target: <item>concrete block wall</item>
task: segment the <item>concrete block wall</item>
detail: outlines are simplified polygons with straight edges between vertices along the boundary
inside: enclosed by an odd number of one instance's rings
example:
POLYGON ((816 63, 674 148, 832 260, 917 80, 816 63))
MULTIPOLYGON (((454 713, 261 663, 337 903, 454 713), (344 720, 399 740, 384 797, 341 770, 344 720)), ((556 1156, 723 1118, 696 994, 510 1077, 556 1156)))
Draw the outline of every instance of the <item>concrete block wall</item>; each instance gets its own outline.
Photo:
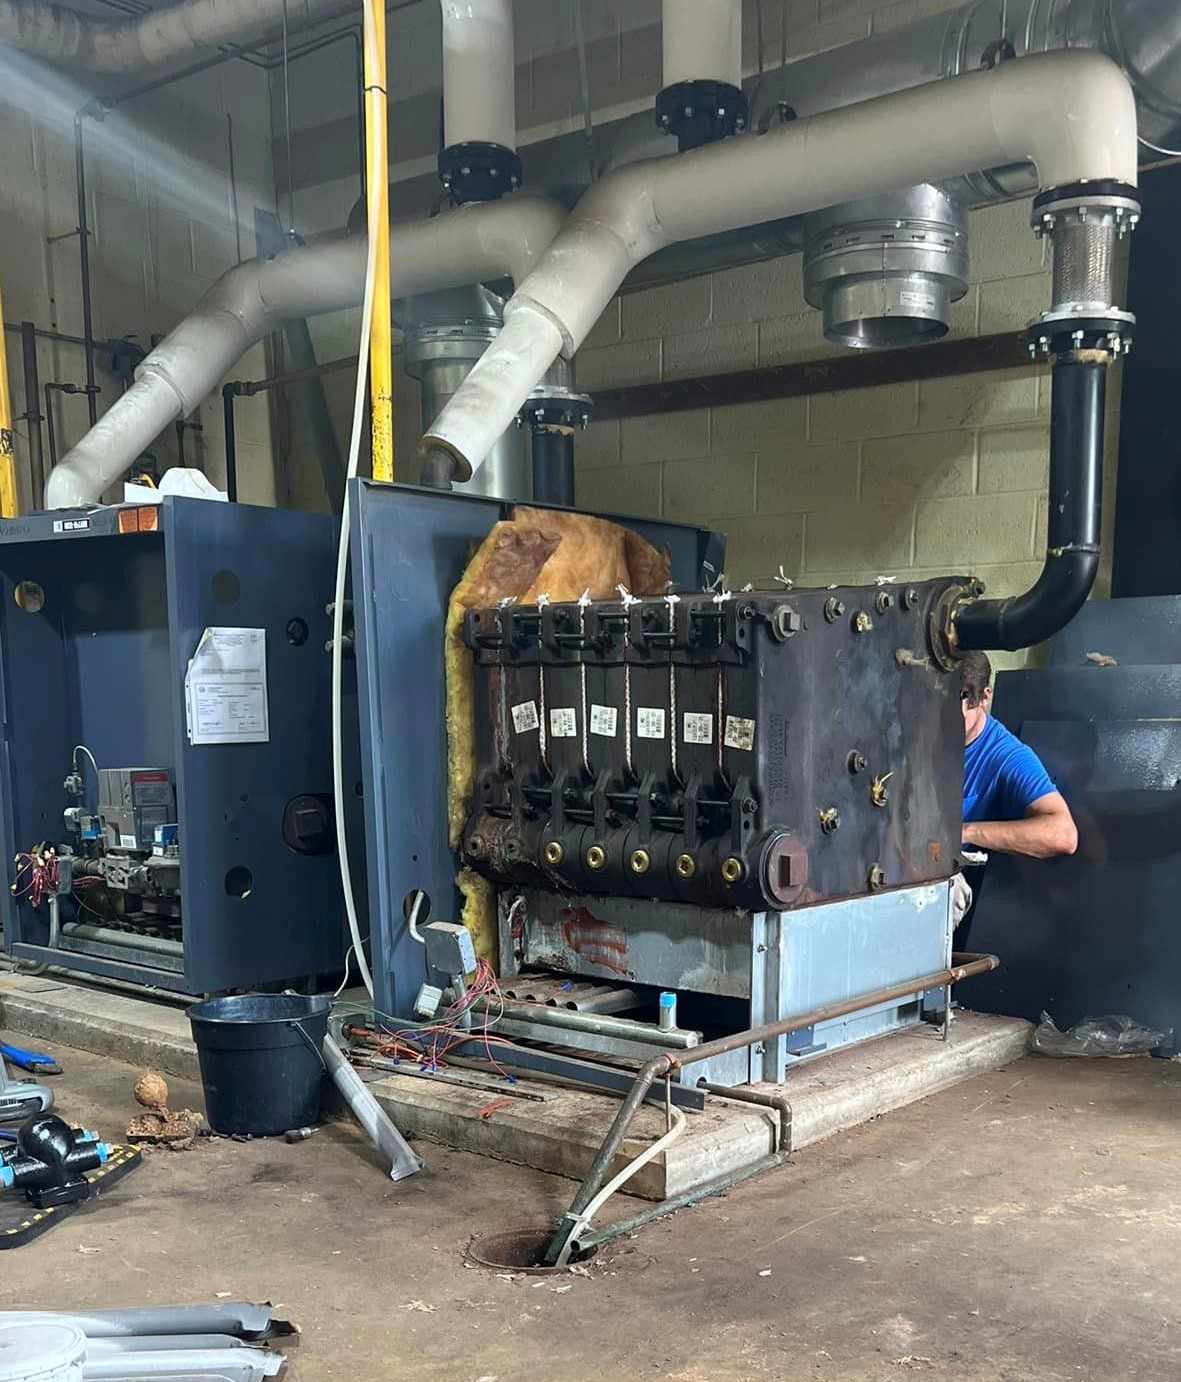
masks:
MULTIPOLYGON (((103 122, 84 122, 94 331, 99 339, 132 336, 143 346, 172 329, 223 272, 254 253, 254 207, 275 207, 267 72, 239 61, 231 61, 114 109, 103 122)), ((0 107, 0 139, 6 152, 4 185, 0 192, 0 278, 6 323, 31 320, 41 329, 77 337, 83 332, 74 153, 74 112, 95 94, 82 81, 9 52, 5 67, 10 76, 0 107)), ((277 501, 267 399, 242 400, 238 412, 240 494, 256 503, 277 501)), ((225 482, 221 399, 216 393, 196 410, 203 432, 185 436, 186 459, 203 467, 217 485, 225 482)), ((83 350, 76 344, 41 340, 38 353, 41 381, 84 383, 83 350)), ((88 427, 86 398, 57 396, 53 405, 59 455, 80 438, 88 427)), ((13 413, 26 411, 19 335, 6 332, 13 413)), ((110 355, 99 351, 100 413, 121 390, 124 381, 110 372, 110 355)), ((259 378, 269 371, 261 346, 234 368, 234 377, 259 378)), ((176 437, 171 428, 151 449, 164 469, 176 462, 176 437)), ((16 424, 18 472, 26 475, 26 424, 16 424)))

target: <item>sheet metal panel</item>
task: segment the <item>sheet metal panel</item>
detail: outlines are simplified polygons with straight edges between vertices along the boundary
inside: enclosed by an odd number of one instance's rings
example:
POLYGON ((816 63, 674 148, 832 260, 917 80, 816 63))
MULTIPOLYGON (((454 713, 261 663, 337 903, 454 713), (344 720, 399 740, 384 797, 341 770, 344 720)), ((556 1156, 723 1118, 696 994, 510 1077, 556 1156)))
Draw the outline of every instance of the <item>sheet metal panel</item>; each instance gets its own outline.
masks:
MULTIPOLYGON (((86 742, 102 766, 165 766, 175 774, 180 832, 185 951, 184 988, 197 994, 338 970, 344 949, 338 879, 333 854, 297 855, 281 839, 282 808, 296 794, 331 792, 326 604, 333 584, 335 526, 324 516, 167 497, 159 507, 157 531, 119 533, 119 509, 36 515, 0 525, 0 678, 3 722, 0 767, 0 846, 7 857, 41 840, 63 840, 64 779, 73 743, 86 742), (211 624, 266 628, 271 741, 257 745, 189 746, 183 711, 183 677, 203 628, 211 624), (16 582, 40 583, 46 596, 43 611, 28 614, 13 599, 16 582), (228 894, 224 875, 234 866, 248 867, 253 881, 245 898, 228 894), (216 598, 212 576, 232 571, 237 592, 229 603, 216 598), (309 635, 301 644, 288 640, 287 625, 294 617, 305 621, 309 635)), ((28 956, 49 937, 46 910, 15 903, 3 889, 6 946, 28 956)), ((129 951, 122 963, 94 956, 62 958, 87 972, 175 986, 142 952, 129 951)))
MULTIPOLYGON (((406 1015, 425 976, 421 947, 412 942, 404 924, 403 900, 416 888, 427 891, 435 919, 456 915, 455 860, 447 839, 445 694, 443 653, 444 625, 449 597, 476 546, 499 519, 509 516, 513 506, 493 499, 357 480, 351 485, 351 567, 356 613, 356 640, 367 861, 376 1002, 386 1012, 406 1015)), ((675 582, 698 587, 706 560, 721 570, 723 545, 716 534, 679 525, 622 518, 618 519, 670 553, 675 582)))

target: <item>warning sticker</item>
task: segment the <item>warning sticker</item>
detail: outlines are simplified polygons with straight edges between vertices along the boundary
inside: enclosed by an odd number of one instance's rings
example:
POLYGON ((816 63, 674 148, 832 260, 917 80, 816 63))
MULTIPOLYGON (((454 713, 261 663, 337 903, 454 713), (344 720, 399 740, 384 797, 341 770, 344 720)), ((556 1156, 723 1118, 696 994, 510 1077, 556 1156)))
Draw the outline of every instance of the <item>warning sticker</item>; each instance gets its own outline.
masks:
POLYGON ((519 734, 538 729, 539 723, 536 701, 531 700, 512 706, 511 713, 515 732, 519 734))
POLYGON ((665 709, 657 707, 637 707, 636 730, 637 737, 649 739, 662 739, 666 737, 665 714, 665 709))
POLYGON ((714 720, 712 714, 685 712, 683 718, 683 741, 688 744, 713 744, 714 720))
POLYGON ((550 708, 549 715, 550 735, 554 738, 577 737, 577 724, 576 711, 572 706, 568 708, 550 708))
POLYGON ((726 747, 743 750, 752 750, 754 745, 755 721, 751 719, 727 715, 725 723, 724 742, 726 747))
POLYGON ((618 708, 592 704, 590 709, 589 722, 590 733, 606 737, 615 737, 617 732, 618 708))

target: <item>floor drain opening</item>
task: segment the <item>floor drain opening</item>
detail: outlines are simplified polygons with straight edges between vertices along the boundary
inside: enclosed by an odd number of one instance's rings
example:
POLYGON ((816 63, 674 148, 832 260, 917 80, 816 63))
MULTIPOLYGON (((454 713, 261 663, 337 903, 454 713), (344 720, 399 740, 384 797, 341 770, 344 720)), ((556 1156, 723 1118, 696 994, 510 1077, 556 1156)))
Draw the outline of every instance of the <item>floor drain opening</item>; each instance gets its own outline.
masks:
MULTIPOLYGON (((474 1238, 468 1250, 468 1257, 477 1264, 503 1271, 521 1272, 532 1275, 562 1274, 567 1268, 540 1265, 542 1256, 553 1230, 547 1227, 526 1229, 474 1238)), ((596 1249, 592 1247, 573 1254, 569 1260, 573 1263, 585 1262, 594 1256, 596 1249)))

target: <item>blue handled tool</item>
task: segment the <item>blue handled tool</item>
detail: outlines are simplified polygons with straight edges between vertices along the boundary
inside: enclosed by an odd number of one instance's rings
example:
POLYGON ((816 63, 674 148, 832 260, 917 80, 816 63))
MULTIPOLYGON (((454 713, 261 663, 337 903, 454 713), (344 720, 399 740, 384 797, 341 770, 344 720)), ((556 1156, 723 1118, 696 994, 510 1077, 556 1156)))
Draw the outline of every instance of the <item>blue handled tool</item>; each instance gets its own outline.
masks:
POLYGON ((35 1074, 62 1074, 61 1067, 50 1054, 31 1052, 0 1041, 0 1056, 20 1068, 35 1074))

